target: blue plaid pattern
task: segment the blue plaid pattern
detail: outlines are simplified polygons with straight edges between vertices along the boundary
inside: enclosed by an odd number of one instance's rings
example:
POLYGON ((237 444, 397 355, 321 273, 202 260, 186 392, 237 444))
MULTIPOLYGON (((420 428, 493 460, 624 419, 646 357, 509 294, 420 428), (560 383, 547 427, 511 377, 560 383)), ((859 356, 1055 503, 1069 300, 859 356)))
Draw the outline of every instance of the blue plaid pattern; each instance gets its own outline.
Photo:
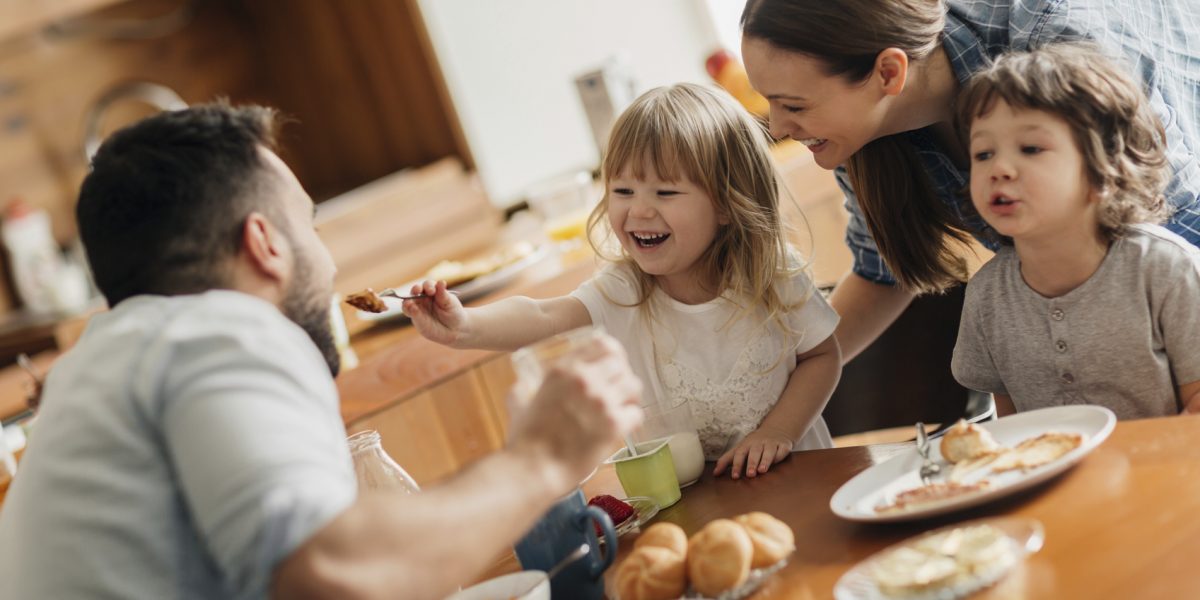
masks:
MULTIPOLYGON (((1146 85, 1150 99, 1166 130, 1168 159, 1174 174, 1165 192, 1176 213, 1165 226, 1200 247, 1200 46, 1200 0, 949 0, 943 44, 956 75, 961 83, 1004 51, 1033 49, 1052 42, 1087 39, 1097 43, 1110 57, 1125 61, 1146 85)), ((969 172, 957 168, 926 129, 901 133, 914 147, 933 182, 938 198, 963 217, 970 202, 958 194, 968 183, 969 172)), ((873 282, 895 284, 895 280, 884 263, 868 229, 843 166, 834 171, 845 196, 850 219, 845 238, 854 255, 854 272, 873 282)), ((983 231, 984 222, 977 218, 965 220, 976 231, 983 231)), ((993 242, 980 236, 980 241, 995 250, 993 242)))

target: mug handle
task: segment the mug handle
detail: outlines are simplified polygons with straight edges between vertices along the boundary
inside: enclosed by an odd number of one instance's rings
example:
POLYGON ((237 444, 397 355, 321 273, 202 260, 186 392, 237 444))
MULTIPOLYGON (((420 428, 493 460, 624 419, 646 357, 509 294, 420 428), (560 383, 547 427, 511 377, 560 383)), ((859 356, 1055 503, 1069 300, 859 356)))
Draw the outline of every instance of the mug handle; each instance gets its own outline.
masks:
MULTIPOLYGON (((588 505, 584 517, 584 526, 590 526, 589 521, 593 520, 601 526, 607 547, 599 563, 594 563, 591 568, 591 577, 598 578, 611 565, 615 558, 617 551, 617 535, 611 517, 599 507, 588 505)), ((601 550, 597 547, 592 549, 597 553, 601 550)))

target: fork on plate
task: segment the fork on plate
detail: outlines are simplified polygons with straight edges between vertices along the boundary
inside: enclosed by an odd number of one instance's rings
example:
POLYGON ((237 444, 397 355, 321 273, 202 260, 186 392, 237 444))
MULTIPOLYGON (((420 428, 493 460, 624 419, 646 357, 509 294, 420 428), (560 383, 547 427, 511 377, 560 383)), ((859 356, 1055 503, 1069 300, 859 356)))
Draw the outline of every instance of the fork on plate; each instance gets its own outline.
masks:
POLYGON ((917 450, 922 459, 922 464, 919 470, 919 475, 921 480, 924 485, 930 485, 941 472, 941 466, 929 458, 929 438, 922 422, 916 422, 917 444, 917 450))

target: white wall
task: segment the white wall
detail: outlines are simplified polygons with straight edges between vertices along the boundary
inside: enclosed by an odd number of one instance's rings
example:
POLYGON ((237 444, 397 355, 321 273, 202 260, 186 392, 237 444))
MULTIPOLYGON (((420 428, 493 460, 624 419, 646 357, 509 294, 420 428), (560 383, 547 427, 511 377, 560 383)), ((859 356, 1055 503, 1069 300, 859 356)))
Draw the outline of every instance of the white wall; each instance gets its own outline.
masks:
POLYGON ((700 0, 419 0, 436 54, 479 173, 493 202, 504 207, 520 200, 524 190, 533 183, 580 168, 591 169, 598 165, 599 157, 573 81, 578 75, 599 67, 615 54, 625 56, 640 92, 651 87, 683 81, 710 83, 703 61, 721 42, 711 19, 708 2, 700 0))

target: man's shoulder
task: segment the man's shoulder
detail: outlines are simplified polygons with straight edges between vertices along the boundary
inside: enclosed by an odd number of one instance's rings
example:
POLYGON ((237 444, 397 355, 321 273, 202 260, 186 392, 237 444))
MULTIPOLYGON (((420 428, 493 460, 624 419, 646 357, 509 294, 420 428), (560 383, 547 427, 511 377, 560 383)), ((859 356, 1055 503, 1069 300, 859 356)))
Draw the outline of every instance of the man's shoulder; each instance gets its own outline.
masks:
POLYGON ((135 370, 143 374, 159 372, 172 366, 188 366, 205 356, 220 355, 220 361, 291 361, 301 365, 324 363, 312 342, 302 329, 284 316, 274 305, 253 296, 228 290, 215 290, 200 294, 180 296, 138 296, 124 301, 111 311, 95 316, 72 353, 76 359, 84 357, 84 363, 92 363, 97 355, 105 356, 116 353, 137 366, 135 370))
POLYGON ((203 338, 250 332, 259 335, 272 331, 297 329, 275 306, 261 299, 242 293, 226 290, 213 290, 202 294, 175 296, 137 296, 124 301, 108 313, 96 317, 95 333, 138 336, 148 342, 152 339, 176 339, 181 341, 197 337, 203 338))

